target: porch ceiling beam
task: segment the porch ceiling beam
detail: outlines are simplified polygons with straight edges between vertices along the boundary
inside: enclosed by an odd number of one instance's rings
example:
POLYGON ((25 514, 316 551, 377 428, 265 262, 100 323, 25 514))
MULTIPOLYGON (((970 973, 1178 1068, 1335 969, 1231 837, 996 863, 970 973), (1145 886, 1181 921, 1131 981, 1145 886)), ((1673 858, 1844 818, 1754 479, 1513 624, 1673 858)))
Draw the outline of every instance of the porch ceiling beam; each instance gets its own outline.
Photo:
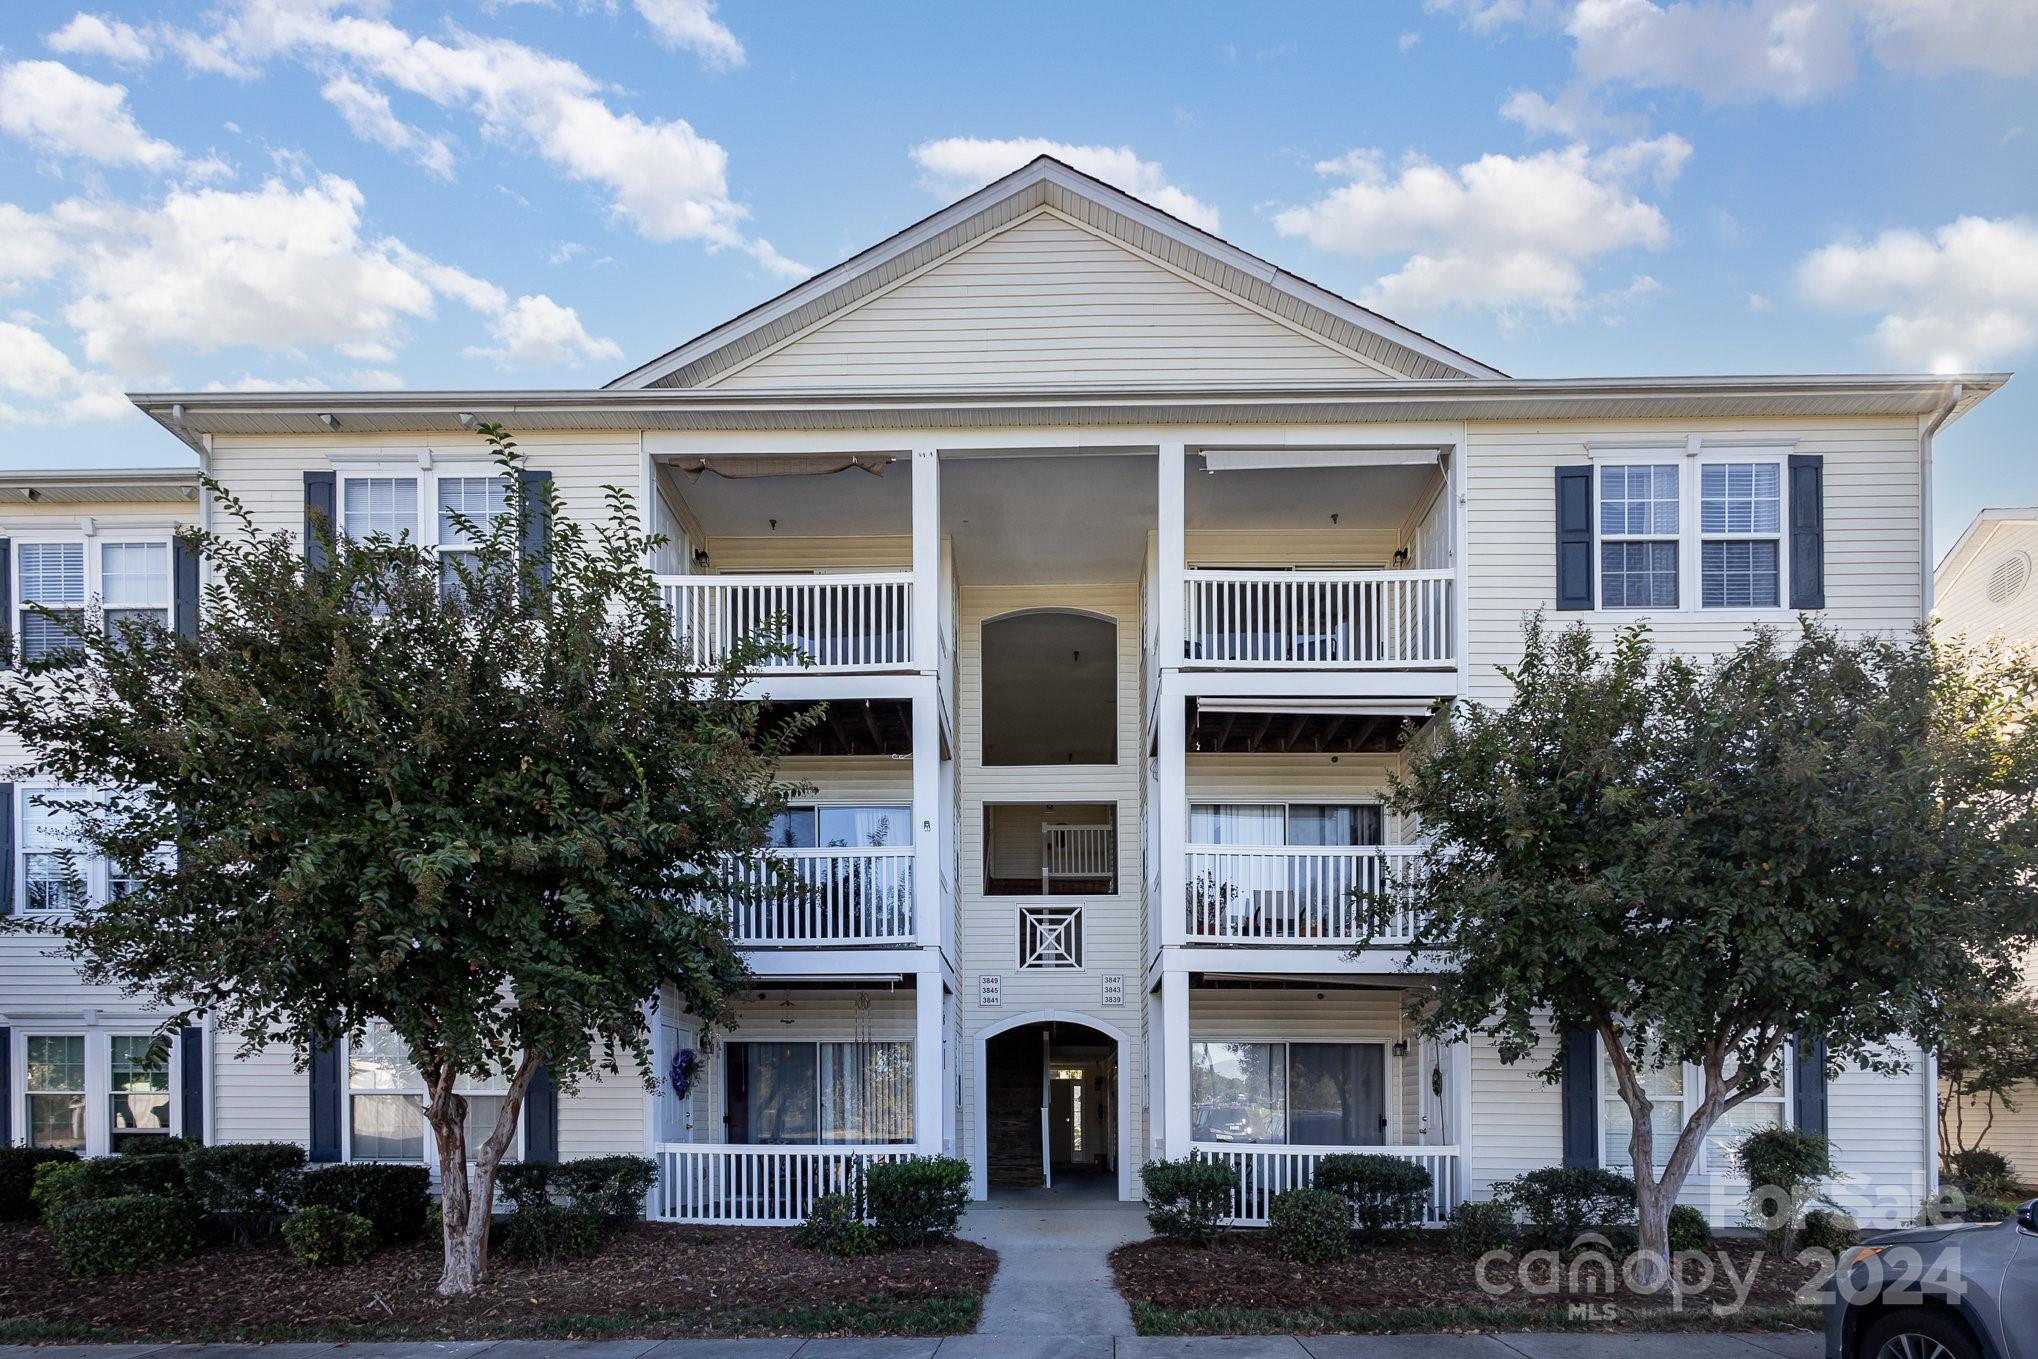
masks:
POLYGON ((880 729, 873 701, 866 699, 861 705, 861 712, 864 723, 873 743, 874 753, 884 754, 887 743, 880 729))
POLYGON ((1300 713, 1293 717, 1281 746, 1283 753, 1293 753, 1296 748, 1296 743, 1310 720, 1310 714, 1300 713))
POLYGON ((1274 714, 1268 713, 1262 715, 1261 719, 1249 741, 1249 749, 1251 753, 1259 753, 1262 748, 1262 744, 1272 724, 1274 714))

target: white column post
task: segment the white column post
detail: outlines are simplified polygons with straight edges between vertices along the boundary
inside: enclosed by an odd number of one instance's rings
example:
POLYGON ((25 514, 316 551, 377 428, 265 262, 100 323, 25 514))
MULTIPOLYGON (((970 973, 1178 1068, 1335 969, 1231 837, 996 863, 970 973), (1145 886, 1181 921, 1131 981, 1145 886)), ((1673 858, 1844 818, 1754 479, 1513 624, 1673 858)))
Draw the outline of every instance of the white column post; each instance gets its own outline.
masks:
POLYGON ((1164 1024, 1162 1004, 1158 991, 1146 994, 1146 1028, 1145 1057, 1147 1065, 1147 1091, 1145 1143, 1141 1150, 1141 1159, 1165 1152, 1163 1121, 1165 1117, 1167 1078, 1167 1058, 1164 1049, 1164 1024))
POLYGON ((945 1129, 942 1101, 945 1079, 943 1047, 944 982, 938 959, 925 954, 916 979, 915 1003, 916 1027, 913 1060, 914 1088, 914 1141, 920 1153, 932 1155, 942 1154, 945 1129))
POLYGON ((1164 1154, 1169 1159, 1178 1159, 1188 1154, 1191 1141, 1189 976, 1187 972, 1170 970, 1163 973, 1160 997, 1162 1016, 1161 1068, 1163 1072, 1163 1104, 1164 1154))
POLYGON ((1157 725, 1159 859, 1160 901, 1148 904, 1161 914, 1159 938, 1163 948, 1182 945, 1185 936, 1186 896, 1183 847, 1186 841, 1185 720, 1183 700, 1171 679, 1179 673, 1184 655, 1185 486, 1186 452, 1182 442, 1161 443, 1158 452, 1157 610, 1158 614, 1157 725))
POLYGON ((956 1024, 959 999, 944 990, 941 1003, 940 1030, 942 1057, 937 1096, 941 1110, 942 1143, 944 1154, 953 1156, 961 1154, 958 1143, 958 1075, 960 1067, 960 1036, 956 1024))
POLYGON ((1179 669, 1184 658, 1185 518, 1186 449, 1182 442, 1161 443, 1158 450, 1157 593, 1159 668, 1163 673, 1179 669))
POLYGON ((1159 901, 1152 906, 1160 913, 1159 941, 1164 949, 1180 947, 1186 942, 1186 870, 1185 851, 1187 824, 1186 755, 1186 715, 1183 697, 1164 684, 1160 692, 1156 729, 1158 772, 1158 799, 1159 855, 1158 859, 1159 901))
POLYGON ((916 446, 911 453, 912 593, 912 668, 923 674, 935 674, 938 668, 938 644, 941 601, 940 574, 939 483, 939 457, 936 448, 916 446))
POLYGON ((939 950, 946 927, 942 919, 940 872, 948 830, 943 807, 938 706, 935 697, 936 683, 929 677, 916 680, 910 711, 912 749, 913 885, 912 895, 916 942, 925 949, 939 950))

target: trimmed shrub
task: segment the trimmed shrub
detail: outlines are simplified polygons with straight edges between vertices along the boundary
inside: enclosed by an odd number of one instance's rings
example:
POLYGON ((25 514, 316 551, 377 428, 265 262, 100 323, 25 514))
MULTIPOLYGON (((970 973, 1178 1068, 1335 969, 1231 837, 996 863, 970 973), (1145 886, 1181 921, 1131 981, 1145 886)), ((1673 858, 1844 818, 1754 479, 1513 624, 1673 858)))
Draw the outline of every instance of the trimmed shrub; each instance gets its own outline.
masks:
POLYGON ((132 1274, 157 1263, 188 1258, 196 1252, 198 1244, 191 1206, 181 1200, 156 1195, 128 1195, 73 1203, 61 1209, 50 1226, 57 1251, 67 1271, 75 1276, 92 1277, 132 1274))
POLYGON ((373 1253, 376 1243, 375 1227, 370 1220, 362 1215, 327 1206, 314 1206, 297 1210, 282 1225, 282 1236, 294 1257, 306 1264, 325 1267, 360 1264, 373 1253))
POLYGON ((881 1249, 884 1243, 876 1229, 863 1220, 852 1197, 843 1193, 829 1193, 816 1198, 807 1220, 794 1231, 793 1240, 796 1246, 817 1252, 847 1257, 870 1255, 881 1249))
POLYGON ((863 1179, 865 1207, 878 1233, 893 1247, 911 1247, 952 1236, 967 1205, 972 1174, 969 1163, 954 1157, 932 1156, 903 1161, 870 1163, 864 1167, 863 1179))
POLYGON ((1269 1207, 1269 1232, 1275 1251, 1283 1258, 1306 1265, 1343 1261, 1351 1256, 1353 1206, 1339 1194, 1322 1187, 1299 1187, 1274 1196, 1269 1207))
POLYGON ((1950 1159, 1951 1181, 1972 1199, 2000 1199, 2014 1197, 2016 1188, 2015 1168, 2009 1159, 1996 1152, 1985 1149, 1956 1152, 1950 1159))
POLYGON ((1504 1248, 1512 1241, 1516 1228, 1514 1210, 1505 1203, 1465 1201, 1457 1205, 1447 1219, 1446 1230, 1454 1253, 1467 1258, 1477 1258, 1491 1251, 1504 1248))
POLYGON ((1597 1167, 1549 1167, 1525 1173, 1497 1188, 1496 1197, 1524 1219, 1527 1233, 1535 1245, 1565 1251, 1583 1233, 1592 1229, 1608 1236, 1609 1229, 1633 1225, 1636 1215, 1635 1186, 1628 1177, 1597 1167))
POLYGON ((1692 1206, 1679 1204, 1672 1207, 1668 1219, 1668 1244, 1672 1254, 1690 1251, 1704 1252, 1710 1249, 1713 1243, 1712 1231, 1704 1214, 1692 1206))
POLYGON ((1420 1164, 1385 1155, 1364 1153, 1335 1153, 1319 1160, 1313 1179, 1314 1185, 1339 1195, 1351 1205, 1354 1223, 1362 1230, 1381 1231, 1415 1228, 1422 1224, 1433 1182, 1430 1172, 1420 1164))
POLYGON ((1192 1156, 1181 1160, 1148 1162, 1141 1170, 1141 1180, 1149 1208, 1148 1223, 1155 1233, 1165 1238, 1194 1245, 1207 1244, 1229 1211, 1240 1182, 1237 1172, 1221 1162, 1192 1156))
POLYGON ((1860 1238, 1858 1226, 1850 1216, 1842 1212, 1815 1209, 1806 1213, 1798 1232, 1797 1244, 1800 1249, 1819 1249, 1837 1253, 1856 1244, 1860 1238))
POLYGON ((551 1168, 550 1190, 566 1199, 570 1206, 591 1212, 613 1225, 635 1220, 644 1214, 646 1197, 657 1179, 657 1163, 649 1158, 630 1155, 616 1155, 575 1160, 556 1164, 551 1168))
POLYGON ((1741 1140, 1734 1150, 1748 1184, 1752 1210, 1751 1215, 1764 1229, 1773 1245, 1787 1252, 1791 1250, 1797 1218, 1815 1196, 1819 1182, 1834 1175, 1830 1145, 1825 1137, 1795 1129, 1771 1126, 1754 1131, 1741 1140))
POLYGON ((589 1258, 597 1254, 610 1234, 610 1224, 601 1214, 586 1207, 539 1203, 520 1210, 503 1220, 495 1230, 495 1242, 505 1257, 525 1264, 550 1265, 565 1260, 589 1258))
POLYGON ((557 1166, 550 1162, 521 1162, 499 1165, 496 1181, 497 1192, 519 1211, 551 1203, 552 1175, 557 1166))
POLYGON ((225 1223, 238 1241, 268 1229, 274 1221, 288 1215, 298 1206, 306 1157, 303 1147, 293 1143, 250 1143, 195 1147, 183 1157, 183 1170, 188 1192, 198 1208, 225 1223))
POLYGON ((2018 1205, 2009 1201, 1981 1199, 1970 1202, 1963 1214, 1965 1221, 1977 1223, 1994 1223, 2008 1220, 2014 1216, 2018 1205))
POLYGON ((326 1165, 306 1171, 301 1178, 300 1201, 303 1207, 325 1206, 367 1217, 381 1242, 398 1242, 416 1238, 424 1228, 430 1176, 423 1166, 368 1163, 326 1165))
POLYGON ((130 1136, 116 1150, 116 1154, 131 1156, 182 1156, 201 1144, 182 1136, 130 1136))
POLYGON ((46 1162, 37 1168, 30 1199, 46 1224, 53 1226, 58 1213, 78 1203, 148 1195, 183 1200, 186 1192, 181 1163, 177 1158, 110 1156, 69 1162, 46 1162))
POLYGON ((0 1220, 23 1220, 37 1216, 39 1210, 31 1197, 39 1168, 45 1165, 76 1163, 79 1159, 76 1153, 65 1149, 0 1146, 0 1220))

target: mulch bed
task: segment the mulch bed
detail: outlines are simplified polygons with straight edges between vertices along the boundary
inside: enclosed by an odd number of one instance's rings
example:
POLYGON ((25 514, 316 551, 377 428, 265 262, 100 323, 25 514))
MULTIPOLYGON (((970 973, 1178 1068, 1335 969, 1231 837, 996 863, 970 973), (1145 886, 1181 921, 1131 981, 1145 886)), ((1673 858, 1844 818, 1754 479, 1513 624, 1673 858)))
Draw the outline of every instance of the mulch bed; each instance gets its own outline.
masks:
POLYGON ((571 1337, 626 1333, 647 1338, 709 1335, 922 1334, 970 1330, 996 1264, 995 1252, 965 1241, 846 1260, 794 1248, 790 1231, 635 1224, 593 1258, 536 1268, 495 1261, 491 1280, 466 1299, 439 1299, 440 1247, 436 1238, 384 1249, 359 1266, 325 1269, 298 1264, 278 1242, 209 1248, 194 1259, 111 1279, 73 1279, 63 1271, 40 1224, 0 1223, 0 1339, 47 1337, 182 1339, 571 1337))
MULTIPOLYGON (((1686 1290, 1680 1306, 1671 1293, 1637 1294, 1590 1265, 1572 1272, 1537 1260, 1492 1264, 1485 1274, 1496 1290, 1482 1289, 1475 1260, 1455 1255, 1441 1233, 1417 1233, 1411 1238, 1361 1242, 1352 1258, 1342 1263, 1303 1265, 1277 1257, 1267 1232, 1230 1233, 1206 1250, 1155 1239, 1122 1246, 1111 1255, 1117 1286, 1141 1317, 1143 1333, 1271 1329, 1364 1330, 1480 1329, 1494 1324, 1592 1326, 1664 1325, 1683 1320, 1710 1326, 1803 1324, 1813 1315, 1798 1300, 1798 1291, 1818 1278, 1817 1271, 1765 1251, 1760 1241, 1721 1240, 1714 1245, 1711 1286, 1686 1290), (1738 1310, 1728 1267, 1736 1278, 1755 1277, 1738 1310)), ((1687 1269, 1690 1284, 1701 1279, 1687 1269)))

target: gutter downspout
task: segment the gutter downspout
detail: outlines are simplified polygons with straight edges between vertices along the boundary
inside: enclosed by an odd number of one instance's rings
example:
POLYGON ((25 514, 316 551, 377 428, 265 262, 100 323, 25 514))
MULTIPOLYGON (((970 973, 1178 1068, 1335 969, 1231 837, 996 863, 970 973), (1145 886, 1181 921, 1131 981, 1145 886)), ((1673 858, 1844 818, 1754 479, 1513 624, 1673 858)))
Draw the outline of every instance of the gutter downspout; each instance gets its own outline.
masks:
POLYGON ((1944 403, 1921 429, 1919 450, 1920 466, 1922 570, 1922 618, 1929 626, 1934 606, 1935 569, 1932 515, 1932 456, 1933 438, 1945 424, 1964 397, 1964 383, 1954 382, 1949 385, 1944 403))

